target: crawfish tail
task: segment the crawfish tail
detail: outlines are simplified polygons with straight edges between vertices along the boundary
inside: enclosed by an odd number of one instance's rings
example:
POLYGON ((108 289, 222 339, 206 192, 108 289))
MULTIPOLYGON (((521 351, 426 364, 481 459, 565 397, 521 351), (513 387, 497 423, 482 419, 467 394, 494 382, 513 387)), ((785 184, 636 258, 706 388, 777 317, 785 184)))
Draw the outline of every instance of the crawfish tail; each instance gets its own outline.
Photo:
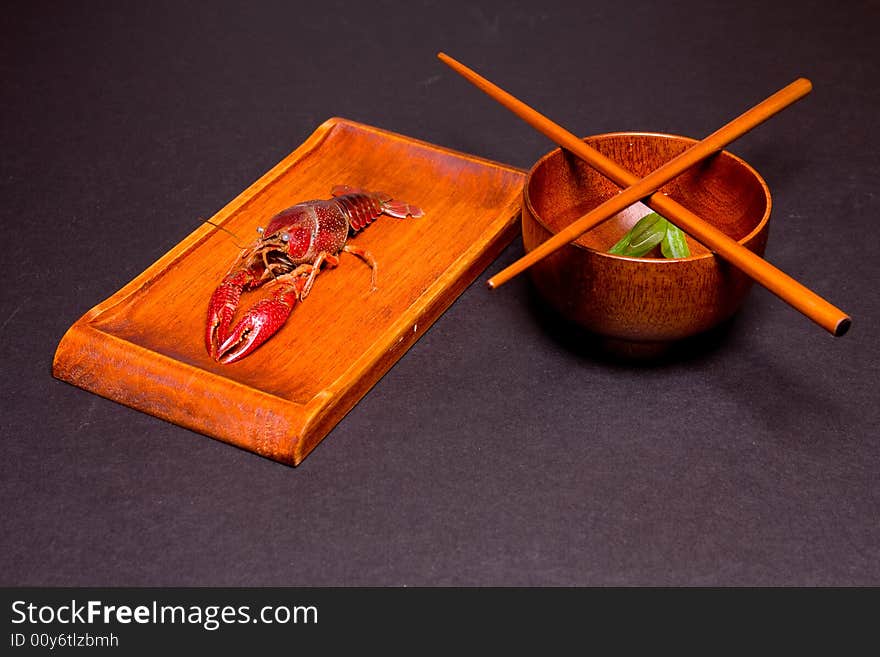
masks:
POLYGON ((353 231, 360 231, 383 214, 400 218, 411 216, 415 218, 423 216, 423 211, 417 206, 395 199, 383 192, 373 192, 342 185, 333 188, 332 192, 336 200, 348 217, 353 231))
POLYGON ((385 214, 399 218, 405 218, 409 216, 416 218, 423 216, 423 210, 417 206, 399 200, 389 199, 383 202, 383 210, 385 214))

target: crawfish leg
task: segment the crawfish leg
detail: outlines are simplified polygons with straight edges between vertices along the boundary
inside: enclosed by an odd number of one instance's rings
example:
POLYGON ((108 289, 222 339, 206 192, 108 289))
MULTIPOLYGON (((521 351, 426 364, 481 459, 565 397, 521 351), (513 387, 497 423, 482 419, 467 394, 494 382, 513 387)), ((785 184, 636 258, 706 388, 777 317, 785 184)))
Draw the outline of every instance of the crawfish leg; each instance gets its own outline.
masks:
POLYGON ((298 297, 301 302, 308 296, 317 276, 320 272, 321 268, 324 263, 332 267, 336 267, 339 262, 338 257, 326 252, 320 252, 312 264, 302 264, 289 273, 278 276, 275 280, 280 283, 286 283, 303 276, 308 276, 307 280, 299 287, 298 297))
POLYGON ((317 257, 312 265, 312 270, 303 288, 300 299, 304 300, 309 293, 315 280, 321 269, 321 266, 326 262, 329 267, 336 267, 340 261, 338 257, 326 252, 321 252, 317 257))
POLYGON ((346 244, 343 248, 344 251, 354 254, 363 260, 372 269, 371 278, 371 291, 374 291, 378 289, 376 284, 377 278, 378 264, 373 255, 368 251, 352 245, 346 244))

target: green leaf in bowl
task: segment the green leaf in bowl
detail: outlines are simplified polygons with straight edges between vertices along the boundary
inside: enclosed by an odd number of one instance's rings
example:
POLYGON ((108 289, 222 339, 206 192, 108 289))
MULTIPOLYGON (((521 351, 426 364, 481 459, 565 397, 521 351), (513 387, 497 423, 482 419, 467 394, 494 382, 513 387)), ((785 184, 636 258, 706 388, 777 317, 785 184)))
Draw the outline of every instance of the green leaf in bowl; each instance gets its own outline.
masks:
POLYGON ((669 224, 663 217, 656 213, 650 213, 638 221, 608 252, 612 254, 633 257, 641 257, 663 241, 669 224))
POLYGON ((665 258, 685 258, 691 256, 685 235, 677 226, 668 221, 668 226, 664 237, 661 243, 661 250, 665 258))

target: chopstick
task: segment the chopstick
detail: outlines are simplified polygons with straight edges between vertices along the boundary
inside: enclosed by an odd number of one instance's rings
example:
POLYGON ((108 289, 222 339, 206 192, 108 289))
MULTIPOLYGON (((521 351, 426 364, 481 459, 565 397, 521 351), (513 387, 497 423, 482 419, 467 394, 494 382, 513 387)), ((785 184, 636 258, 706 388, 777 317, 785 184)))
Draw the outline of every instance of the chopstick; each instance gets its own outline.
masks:
POLYGON ((665 183, 802 97, 813 88, 808 80, 800 78, 724 126, 641 180, 636 176, 571 133, 459 62, 441 52, 438 58, 463 77, 563 148, 569 150, 625 189, 491 278, 488 283, 491 288, 500 286, 546 256, 570 242, 597 224, 637 201, 641 200, 747 275, 835 336, 842 336, 851 325, 851 319, 847 314, 667 196, 654 192, 665 183))
MULTIPOLYGON (((570 242, 575 240, 586 231, 643 198, 650 196, 663 185, 767 119, 774 114, 806 95, 812 89, 808 80, 798 79, 739 116, 709 136, 693 145, 640 180, 634 176, 628 176, 624 179, 629 186, 624 189, 575 221, 498 274, 490 282, 491 287, 497 287, 570 242)), ((682 221, 681 227, 693 235, 694 231, 687 221, 682 221)), ((725 242, 733 240, 725 235, 725 242)))

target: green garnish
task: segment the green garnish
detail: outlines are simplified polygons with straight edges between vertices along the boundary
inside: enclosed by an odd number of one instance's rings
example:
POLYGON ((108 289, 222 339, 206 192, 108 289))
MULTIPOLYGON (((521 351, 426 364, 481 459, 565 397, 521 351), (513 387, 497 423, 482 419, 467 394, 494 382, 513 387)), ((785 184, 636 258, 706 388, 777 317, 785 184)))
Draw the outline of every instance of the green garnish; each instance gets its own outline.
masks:
POLYGON ((667 231, 668 222, 657 213, 650 213, 638 221, 627 234, 610 249, 608 253, 632 257, 641 257, 652 249, 663 240, 667 231))
POLYGON ((608 252, 612 254, 633 257, 642 257, 660 243, 661 251, 666 258, 682 258, 691 255, 683 232, 656 212, 652 212, 640 219, 608 252))
POLYGON ((675 225, 667 221, 668 224, 666 234, 661 244, 661 251, 665 258, 684 258, 690 256, 690 251, 686 241, 685 234, 675 225))

